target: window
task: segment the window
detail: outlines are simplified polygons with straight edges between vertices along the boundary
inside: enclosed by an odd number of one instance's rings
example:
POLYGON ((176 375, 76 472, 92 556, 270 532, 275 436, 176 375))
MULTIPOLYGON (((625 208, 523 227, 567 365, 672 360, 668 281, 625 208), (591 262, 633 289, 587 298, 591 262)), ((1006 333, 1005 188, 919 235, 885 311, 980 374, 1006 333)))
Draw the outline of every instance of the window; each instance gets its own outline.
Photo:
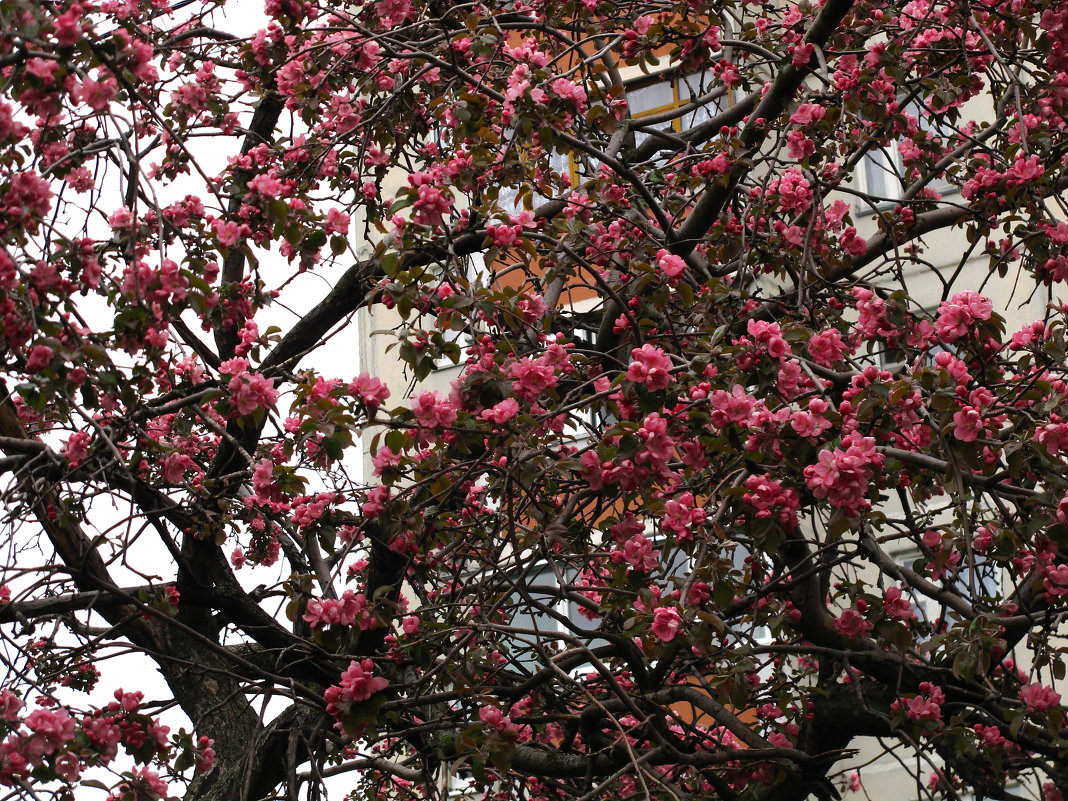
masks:
MULTIPOLYGON (((531 560, 516 566, 510 583, 513 587, 510 597, 502 606, 506 623, 512 630, 505 637, 504 645, 516 663, 535 670, 539 660, 538 649, 563 650, 575 647, 575 639, 590 650, 609 643, 597 635, 602 619, 587 606, 569 596, 582 592, 579 569, 571 565, 554 565, 544 559, 531 560)), ((647 581, 656 583, 666 597, 672 590, 680 590, 689 576, 692 563, 690 555, 659 531, 652 519, 644 523, 644 534, 658 555, 658 565, 647 575, 647 581)), ((589 663, 571 669, 572 676, 589 672, 589 663)))
MULTIPOLYGON (((997 565, 977 554, 973 554, 973 564, 969 565, 962 563, 946 571, 946 575, 933 583, 958 595, 973 606, 978 603, 982 604, 985 599, 995 599, 1000 591, 1000 570, 997 565)), ((910 591, 909 597, 918 620, 928 623, 933 623, 946 615, 948 611, 942 603, 917 591, 910 591)), ((919 555, 916 551, 907 551, 894 556, 895 562, 922 575, 928 558, 919 555)))
MULTIPOLYGON (((437 321, 430 317, 423 317, 420 324, 426 327, 428 336, 435 347, 435 355, 433 361, 433 369, 438 371, 452 369, 465 364, 465 351, 473 342, 472 324, 460 315, 449 312, 449 327, 442 329, 438 328, 437 321), (452 328, 457 324, 466 324, 463 328, 452 328)), ((442 284, 447 283, 451 284, 453 292, 466 295, 474 292, 474 286, 485 283, 487 271, 479 268, 474 260, 467 256, 454 256, 446 265, 438 269, 432 268, 442 284)), ((441 286, 430 285, 436 290, 441 286)))
POLYGON ((538 649, 549 647, 551 651, 557 642, 565 648, 572 646, 571 638, 578 637, 587 648, 594 648, 608 642, 593 635, 600 625, 599 618, 590 619, 581 612, 579 603, 566 597, 559 584, 558 571, 568 585, 576 578, 576 570, 569 568, 556 569, 543 559, 517 569, 514 581, 516 588, 506 606, 506 614, 510 617, 508 624, 514 631, 508 635, 506 645, 517 663, 533 668, 539 663, 538 649))
MULTIPOLYGON (((876 204, 889 203, 900 200, 911 181, 907 178, 903 150, 915 146, 911 139, 892 140, 884 146, 870 149, 863 157, 858 165, 857 171, 859 190, 870 197, 876 204)), ((953 129, 942 120, 934 117, 928 112, 924 112, 919 104, 911 103, 903 112, 916 118, 917 126, 920 131, 945 141, 953 135, 953 129)), ((940 177, 929 182, 927 186, 941 193, 954 190, 953 184, 940 177)), ((867 207, 866 199, 858 199, 858 207, 867 207)))
MULTIPOLYGON (((627 83, 626 93, 631 118, 648 129, 658 129, 678 133, 710 119, 722 110, 727 93, 722 84, 717 85, 713 72, 706 71, 685 75, 670 77, 664 72, 627 83)), ((568 175, 572 186, 577 186, 584 170, 577 154, 552 151, 547 155, 546 166, 553 171, 568 175)), ((497 198, 502 210, 515 213, 525 207, 514 188, 502 187, 497 198)), ((652 136, 648 130, 635 130, 635 145, 652 136)))
MULTIPOLYGON (((550 170, 564 175, 568 175, 572 186, 576 185, 579 179, 578 164, 573 155, 552 151, 547 156, 545 163, 550 170)), ((526 206, 520 200, 518 191, 514 186, 500 185, 497 202, 502 210, 513 214, 523 210, 526 206)), ((538 193, 533 201, 533 205, 548 199, 538 193)))
MULTIPOLYGON (((709 70, 668 79, 661 75, 652 77, 628 86, 626 94, 631 118, 636 121, 648 120, 648 127, 678 133, 711 118, 721 110, 726 93, 722 88, 717 91, 713 73, 709 70), (674 113, 685 108, 684 113, 674 113)), ((639 144, 650 136, 650 132, 639 130, 635 132, 635 144, 639 144)))

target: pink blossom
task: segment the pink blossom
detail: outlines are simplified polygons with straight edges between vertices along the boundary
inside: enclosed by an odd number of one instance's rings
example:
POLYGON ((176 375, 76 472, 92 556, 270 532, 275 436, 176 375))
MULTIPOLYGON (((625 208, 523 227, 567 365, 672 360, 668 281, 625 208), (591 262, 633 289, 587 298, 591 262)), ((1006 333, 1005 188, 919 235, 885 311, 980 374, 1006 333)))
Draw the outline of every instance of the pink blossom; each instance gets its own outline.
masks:
POLYGON ((389 487, 383 485, 379 485, 368 490, 366 497, 361 507, 361 510, 364 516, 370 519, 378 516, 385 508, 386 504, 389 500, 391 495, 389 487))
POLYGON ((399 466, 401 461, 401 455, 395 452, 389 446, 381 445, 372 457, 373 473, 376 476, 381 476, 385 470, 399 466))
POLYGON ((1016 157, 1013 165, 1005 174, 1010 184, 1017 185, 1023 185, 1034 181, 1043 175, 1045 170, 1041 163, 1038 155, 1025 156, 1021 154, 1016 157))
POLYGON ((209 773, 213 770, 216 757, 216 753, 213 747, 214 740, 202 734, 198 739, 196 761, 195 768, 197 773, 205 774, 209 773))
POLYGON ((1051 455, 1057 455, 1061 453, 1068 453, 1068 423, 1061 422, 1057 415, 1051 415, 1051 423, 1036 429, 1035 438, 1047 451, 1051 455))
POLYGON ((185 472, 196 468, 196 464, 190 456, 182 452, 174 452, 167 454, 160 463, 161 471, 161 475, 164 481, 169 484, 177 484, 182 482, 185 472))
POLYGON ((680 257, 671 253, 665 249, 659 249, 656 254, 657 264, 662 272, 672 279, 676 279, 684 273, 686 269, 686 262, 680 257))
POLYGON ((942 717, 942 706, 946 700, 942 689, 929 682, 922 682, 919 687, 920 693, 916 696, 898 701, 892 705, 892 709, 904 709, 906 716, 910 719, 918 721, 926 720, 941 721, 942 717))
POLYGON ((375 11, 378 16, 381 23, 384 28, 392 28, 403 23, 411 12, 411 5, 409 0, 376 0, 375 5, 375 11))
POLYGON ((865 239, 859 236, 855 228, 849 225, 842 233, 840 239, 840 244, 843 250, 848 254, 856 258, 863 256, 866 252, 867 248, 867 243, 865 239))
POLYGON ((368 607, 366 596, 348 589, 338 599, 324 598, 312 598, 307 601, 306 610, 302 617, 313 629, 328 626, 358 627, 361 631, 378 627, 378 621, 368 607))
POLYGON ((271 199, 281 197, 284 192, 284 185, 281 180, 274 176, 269 174, 258 174, 248 181, 248 190, 251 195, 258 195, 264 198, 271 199))
POLYGON ((787 530, 794 530, 798 524, 797 514, 800 508, 800 501, 796 491, 791 488, 784 489, 779 482, 764 475, 753 475, 748 478, 745 485, 746 492, 741 499, 756 510, 754 517, 759 520, 772 520, 787 530))
POLYGON ((1010 742, 1001 732, 997 726, 991 725, 975 724, 973 729, 984 747, 998 749, 1003 749, 1007 746, 1011 746, 1010 742))
POLYGON ((822 120, 826 114, 826 110, 824 106, 813 103, 804 103, 799 105, 796 111, 790 116, 790 123, 796 125, 807 125, 822 120))
POLYGON ((1060 704, 1062 697, 1051 688, 1036 682, 1025 685, 1019 691, 1019 697, 1029 712, 1046 712, 1060 704))
POLYGON ((838 632, 849 639, 857 639, 867 634, 873 628, 873 624, 865 619, 856 609, 850 608, 843 611, 835 621, 835 627, 838 632))
POLYGON ((12 722, 18 720, 18 714, 24 706, 24 702, 16 695, 8 689, 3 689, 0 693, 0 717, 7 721, 12 722))
POLYGON ((372 695, 388 686, 388 682, 383 678, 373 676, 375 667, 373 661, 368 658, 358 662, 353 660, 341 676, 339 684, 326 689, 325 698, 328 704, 327 711, 336 717, 342 712, 340 704, 365 701, 372 695))
POLYGON ((238 243, 241 237, 246 236, 251 232, 248 224, 216 219, 212 222, 212 227, 219 244, 225 247, 231 247, 238 243))
POLYGON ((512 718, 512 712, 506 715, 499 709, 493 706, 484 706, 479 709, 479 719, 487 726, 499 733, 507 736, 512 739, 524 741, 530 738, 532 732, 529 726, 517 725, 512 718))
POLYGON ((75 44, 82 34, 81 22, 84 8, 79 4, 75 3, 63 14, 56 19, 53 24, 53 34, 58 44, 62 47, 69 47, 75 44))
POLYGON ((974 442, 978 437, 986 432, 982 414, 978 409, 968 406, 956 412, 953 417, 953 434, 955 438, 963 442, 974 442))
POLYGON ((498 403, 490 409, 482 411, 481 416, 484 419, 500 425, 515 417, 519 410, 518 402, 513 398, 506 398, 498 403))
POLYGON ((906 621, 914 619, 916 616, 910 600, 900 587, 896 586, 892 586, 885 589, 883 600, 883 608, 889 618, 906 621))
POLYGON ((168 797, 168 784, 154 771, 148 768, 143 768, 133 768, 132 773, 133 779, 132 784, 125 785, 133 792, 133 798, 150 798, 153 796, 146 796, 136 788, 145 789, 162 800, 168 797))
POLYGON ((693 494, 688 491, 678 496, 678 498, 668 500, 665 504, 664 518, 661 523, 662 527, 675 532, 681 539, 692 538, 691 526, 703 523, 706 517, 705 511, 700 508, 694 508, 695 502, 693 494))
POLYGON ((573 101, 576 113, 584 113, 587 105, 587 93, 582 87, 573 81, 565 78, 558 78, 550 84, 551 89, 562 99, 573 101))
POLYGON ((806 348, 816 363, 825 367, 832 367, 843 359, 846 349, 841 334, 837 329, 829 329, 813 335, 808 341, 806 348))
POLYGON ((881 468, 885 458, 874 449, 874 439, 867 437, 863 438, 848 435, 842 439, 842 447, 832 451, 824 450, 819 451, 817 464, 808 466, 804 470, 805 479, 816 498, 827 498, 832 505, 842 508, 852 515, 871 506, 866 497, 875 470, 881 468))
POLYGON ((640 348, 632 349, 631 356, 632 360, 628 367, 626 375, 627 379, 635 383, 644 384, 649 391, 658 391, 664 389, 675 380, 671 373, 671 361, 664 351, 650 344, 646 344, 640 348))
POLYGON ((456 421, 457 413, 455 408, 450 401, 435 392, 423 392, 416 396, 412 405, 412 411, 420 425, 428 429, 434 429, 445 428, 452 425, 456 421))
POLYGON ((488 235, 493 241, 494 246, 503 249, 509 248, 522 239, 523 227, 518 225, 492 225, 487 225, 486 231, 488 235))
POLYGON ((56 709, 36 709, 25 718, 24 723, 39 739, 42 745, 44 754, 51 754, 74 738, 75 722, 64 708, 56 709))
POLYGON ((42 344, 33 346, 26 360, 25 368, 27 372, 38 372, 49 366, 52 360, 54 353, 52 348, 42 344))
POLYGON ((77 92, 77 97, 97 113, 102 113, 107 110, 110 102, 115 96, 117 92, 117 83, 113 77, 107 75, 103 77, 98 76, 99 80, 95 80, 87 78, 83 80, 77 92))
POLYGON ((768 187, 769 193, 777 192, 781 209, 788 213, 803 213, 811 204, 814 197, 810 182, 804 176, 800 169, 792 167, 784 171, 780 178, 771 182, 768 187))
POLYGON ((807 410, 793 412, 790 417, 790 424, 800 437, 815 438, 833 426, 832 422, 823 415, 829 408, 829 403, 819 398, 814 398, 809 403, 807 410))
POLYGON ((709 398, 712 409, 711 418, 713 425, 722 428, 730 423, 747 424, 757 404, 747 393, 744 388, 737 384, 732 387, 730 392, 723 390, 715 390, 709 398))
POLYGON ((1064 525, 1068 525, 1068 493, 1066 493, 1064 497, 1059 501, 1056 513, 1057 520, 1064 525))
POLYGON ((967 334, 970 329, 976 322, 990 319, 992 312, 992 302, 970 289, 956 295, 940 304, 938 317, 935 322, 936 333, 946 343, 954 342, 967 334))
POLYGON ((509 370, 509 375, 515 380, 511 387, 514 393, 525 400, 533 402, 545 390, 554 387, 558 381, 558 377, 553 366, 541 358, 537 359, 527 357, 512 364, 509 370))
POLYGON ((445 191, 438 187, 424 183, 417 186, 418 199, 413 204, 413 221, 419 224, 431 226, 437 226, 441 224, 445 215, 448 214, 453 204, 453 200, 445 191))
POLYGON ((64 456, 72 468, 78 466, 84 461, 88 454, 88 449, 92 439, 90 433, 83 431, 77 431, 72 434, 68 440, 64 449, 64 456))
POLYGON ((332 208, 327 211, 324 224, 324 230, 329 234, 345 235, 348 231, 350 220, 349 215, 335 208, 332 208))
POLYGON ((860 792, 862 786, 861 783, 861 779, 859 771, 855 770, 849 774, 848 788, 850 792, 860 792))
POLYGON ((74 782, 79 779, 81 772, 81 764, 76 754, 72 752, 68 751, 56 757, 54 762, 55 774, 65 781, 70 782, 74 782))
POLYGON ((334 492, 325 492, 310 496, 299 496, 293 499, 292 508, 292 523, 302 529, 309 527, 322 517, 338 497, 334 492))
POLYGON ((650 628, 653 634, 661 640, 665 642, 670 642, 676 637, 681 625, 681 618, 677 610, 672 607, 658 607, 654 612, 653 620, 650 628))
POLYGON ((244 373, 233 377, 228 386, 232 402, 237 414, 243 416, 251 414, 260 409, 265 409, 273 406, 277 397, 277 392, 272 381, 259 373, 244 373))
POLYGON ((654 569, 658 563, 659 552, 653 549, 652 543, 643 533, 638 532, 610 554, 611 560, 617 564, 625 562, 629 564, 638 572, 648 572, 654 569))
POLYGON ((378 377, 372 377, 364 371, 348 385, 348 391, 350 395, 359 397, 364 404, 369 407, 379 407, 390 395, 390 390, 378 377))
POLYGON ((780 326, 776 323, 771 323, 761 320, 749 319, 747 326, 747 332, 758 342, 764 344, 769 356, 778 359, 784 358, 790 351, 790 347, 783 337, 780 326))
POLYGON ((796 68, 803 68, 807 66, 813 57, 815 50, 814 44, 805 42, 807 43, 796 45, 791 48, 791 64, 796 68))

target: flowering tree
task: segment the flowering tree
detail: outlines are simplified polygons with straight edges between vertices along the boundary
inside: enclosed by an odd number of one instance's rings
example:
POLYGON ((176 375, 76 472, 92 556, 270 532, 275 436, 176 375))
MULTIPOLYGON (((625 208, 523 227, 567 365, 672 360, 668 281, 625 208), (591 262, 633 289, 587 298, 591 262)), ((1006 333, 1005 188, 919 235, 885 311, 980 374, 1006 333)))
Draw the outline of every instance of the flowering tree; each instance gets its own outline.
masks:
POLYGON ((827 799, 860 786, 854 753, 876 743, 916 774, 918 794, 1059 799, 1068 785, 1068 734, 1057 683, 1066 674, 1060 626, 1068 606, 1068 398, 1066 347, 1068 88, 1068 12, 1058 0, 707 2, 524 0, 470 4, 391 0, 345 4, 276 0, 224 10, 222 0, 3 0, 0 4, 0 460, 5 484, 0 780, 20 797, 255 799, 345 794, 376 799, 435 798, 455 787, 497 798, 827 799), (396 348, 415 385, 405 400, 376 377, 314 356, 331 336, 356 341, 354 313, 371 306, 394 310, 396 348), (674 102, 642 116, 636 98, 647 85, 670 87, 674 102), (1005 323, 1025 303, 1031 316, 1023 327, 1005 323), (375 478, 361 481, 362 441, 375 478))

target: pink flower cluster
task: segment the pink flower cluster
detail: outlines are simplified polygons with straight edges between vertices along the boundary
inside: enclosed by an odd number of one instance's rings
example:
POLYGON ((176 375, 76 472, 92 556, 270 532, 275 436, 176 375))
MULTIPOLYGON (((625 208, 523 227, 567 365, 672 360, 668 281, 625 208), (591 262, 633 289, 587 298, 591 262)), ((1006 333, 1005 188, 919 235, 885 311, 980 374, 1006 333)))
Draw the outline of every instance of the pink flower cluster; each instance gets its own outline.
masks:
POLYGON ((351 661, 349 667, 342 673, 339 684, 329 687, 324 694, 328 713, 338 718, 344 713, 344 705, 367 700, 372 695, 388 686, 388 681, 381 677, 374 676, 375 667, 373 661, 368 658, 361 661, 351 661))
POLYGON ((674 499, 668 500, 665 504, 664 517, 660 524, 662 528, 672 531, 681 539, 693 539, 692 527, 704 523, 706 516, 704 509, 699 507, 695 508, 695 500, 692 492, 686 491, 674 499))
POLYGON ((444 216, 449 213, 453 205, 453 200, 447 189, 439 185, 439 179, 430 173, 422 172, 418 172, 410 174, 408 180, 415 191, 417 199, 413 203, 413 221, 419 224, 435 227, 442 224, 444 216))
POLYGON ((651 392, 662 390, 675 380, 671 373, 671 361, 664 351, 650 344, 631 350, 631 362, 628 367, 626 374, 627 379, 635 383, 642 384, 651 392))
POLYGON ((809 400, 807 409, 795 411, 790 415, 790 425, 798 435, 809 439, 813 441, 826 431, 833 427, 832 422, 824 415, 830 408, 830 404, 822 398, 817 397, 809 400))
POLYGON ((499 734, 511 739, 521 741, 529 740, 532 735, 532 729, 528 726, 515 723, 512 717, 515 711, 511 711, 506 715, 499 708, 492 706, 484 706, 479 709, 479 717, 483 724, 499 734))
POLYGON ((378 408, 390 395, 390 390, 378 377, 372 377, 364 371, 347 386, 349 394, 360 399, 367 407, 378 408))
POLYGON ((446 428, 452 425, 457 417, 457 411, 455 405, 448 399, 435 392, 427 392, 417 395, 412 405, 412 411, 421 427, 432 431, 446 428))
POLYGON ((558 381, 558 376, 554 366, 541 357, 537 358, 527 357, 512 364, 509 369, 509 375, 513 379, 512 390, 516 396, 530 402, 534 402, 542 392, 555 386, 558 381))
POLYGON ((92 439, 92 435, 85 431, 78 431, 73 433, 67 442, 64 449, 64 456, 67 460, 71 468, 76 468, 85 460, 88 454, 88 449, 92 439))
POLYGON ((773 520, 789 532, 797 528, 798 522, 797 515, 800 508, 800 500, 796 491, 791 488, 784 489, 781 484, 765 475, 753 475, 748 478, 745 485, 746 491, 742 498, 744 502, 757 510, 755 515, 756 519, 773 520))
POLYGON ((1019 691, 1019 697, 1029 712, 1043 713, 1058 706, 1062 697, 1051 688, 1036 682, 1025 685, 1019 691))
POLYGON ((363 593, 356 593, 350 589, 344 592, 340 599, 325 599, 312 598, 308 600, 305 612, 301 618, 315 629, 330 626, 357 627, 361 630, 376 628, 378 623, 372 612, 367 608, 367 600, 363 593))
POLYGON ((769 356, 781 360, 791 353, 790 346, 783 337, 780 326, 776 323, 770 323, 765 321, 750 319, 747 325, 747 332, 756 342, 764 345, 769 356))
POLYGON ((231 396, 231 402, 236 413, 240 416, 246 416, 259 410, 272 408, 277 398, 277 392, 272 381, 261 374, 250 372, 248 361, 240 356, 220 364, 220 372, 231 375, 231 379, 227 387, 231 396))
POLYGON ((120 289, 124 296, 149 303, 155 320, 164 320, 164 308, 179 303, 187 297, 189 280, 182 272, 178 264, 169 259, 163 259, 158 269, 153 268, 143 261, 137 261, 125 268, 120 289))
POLYGON ((883 608, 886 615, 892 619, 908 621, 916 618, 910 599, 900 586, 890 586, 885 590, 883 600, 883 608))
POLYGON ((848 347, 843 340, 840 332, 836 329, 829 329, 814 334, 806 344, 806 348, 814 361, 818 364, 825 367, 832 367, 843 359, 848 347))
POLYGON ((865 619, 861 612, 853 608, 844 609, 835 621, 835 627, 838 632, 848 639, 857 639, 864 636, 873 629, 873 624, 869 621, 865 619))
POLYGON ((69 782, 79 780, 84 760, 91 757, 94 762, 106 766, 115 758, 120 744, 140 758, 165 753, 168 749, 169 728, 150 717, 139 712, 143 694, 116 690, 114 695, 116 700, 76 722, 66 709, 43 706, 34 710, 20 720, 19 715, 24 707, 22 700, 6 689, 0 692, 0 713, 12 734, 0 745, 0 784, 10 786, 15 780, 26 778, 30 772, 48 761, 60 779, 69 782), (76 749, 69 750, 74 742, 80 743, 76 749))
POLYGON ((610 553, 611 560, 617 564, 628 563, 634 571, 648 573, 658 565, 659 551, 654 550, 652 543, 641 531, 636 531, 630 538, 618 543, 617 548, 610 553))
POLYGON ((965 336, 977 322, 990 319, 992 312, 991 301, 970 289, 956 295, 940 304, 935 325, 936 334, 946 343, 951 343, 965 336))
POLYGON ((121 783, 111 798, 122 799, 130 798, 147 801, 153 801, 168 798, 168 784, 154 771, 146 767, 133 769, 130 774, 130 780, 121 783))
POLYGON ((891 705, 891 709, 895 711, 904 711, 907 717, 912 720, 919 721, 928 720, 937 722, 942 720, 942 707, 945 702, 945 695, 941 688, 929 682, 922 682, 919 687, 920 693, 910 698, 903 698, 891 705))
POLYGON ((840 448, 820 451, 817 464, 808 466, 803 470, 806 480, 815 497, 828 499, 831 504, 844 510, 852 516, 871 506, 866 497, 875 471, 882 468, 885 457, 875 450, 875 440, 870 437, 860 437, 850 434, 843 437, 840 448))
POLYGON ((506 398, 496 404, 491 409, 486 409, 481 412, 481 418, 492 422, 498 425, 502 425, 510 420, 518 414, 519 410, 519 403, 513 398, 506 398))
POLYGON ((329 508, 338 498, 337 493, 326 492, 310 496, 298 496, 292 500, 292 522, 302 529, 306 528, 312 525, 324 515, 329 508))
POLYGON ((656 254, 657 261, 657 265, 661 272, 669 277, 669 282, 673 284, 677 283, 678 278, 686 271, 686 262, 680 257, 671 253, 665 249, 659 249, 656 254))

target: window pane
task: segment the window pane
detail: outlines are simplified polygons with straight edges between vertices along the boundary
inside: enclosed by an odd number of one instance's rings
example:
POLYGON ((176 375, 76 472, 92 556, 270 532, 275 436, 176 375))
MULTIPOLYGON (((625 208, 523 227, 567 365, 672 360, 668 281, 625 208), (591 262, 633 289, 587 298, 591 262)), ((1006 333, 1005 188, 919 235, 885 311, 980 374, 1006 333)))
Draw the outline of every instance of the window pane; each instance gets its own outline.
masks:
POLYGON ((865 191, 877 200, 896 199, 901 195, 901 184, 899 176, 900 169, 897 163, 897 148, 891 145, 886 149, 873 150, 866 154, 862 162, 865 186, 865 191))
MULTIPOLYGON (((710 70, 685 76, 679 80, 678 91, 679 105, 685 105, 699 99, 713 91, 716 87, 714 75, 710 70)), ((686 114, 681 121, 682 130, 686 130, 711 118, 720 112, 723 108, 724 96, 706 102, 700 107, 686 114)))
POLYGON ((675 102, 675 96, 671 81, 666 80, 651 84, 640 88, 628 90, 627 96, 629 111, 632 118, 638 118, 649 114, 653 112, 673 107, 675 102))

